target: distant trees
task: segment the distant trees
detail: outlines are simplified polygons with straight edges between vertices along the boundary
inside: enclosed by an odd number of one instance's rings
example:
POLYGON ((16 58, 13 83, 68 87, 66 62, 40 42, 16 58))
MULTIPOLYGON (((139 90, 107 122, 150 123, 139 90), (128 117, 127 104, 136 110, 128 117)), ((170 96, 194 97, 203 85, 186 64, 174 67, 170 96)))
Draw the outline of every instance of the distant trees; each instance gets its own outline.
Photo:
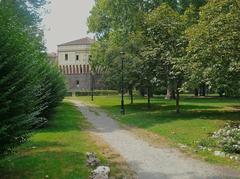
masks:
POLYGON ((47 118, 50 113, 58 104, 63 98, 65 94, 65 84, 62 76, 56 67, 52 65, 47 57, 43 43, 42 33, 38 27, 39 18, 37 9, 41 7, 44 3, 44 1, 16 1, 10 0, 6 1, 2 0, 0 3, 0 144, 0 154, 10 150, 16 145, 26 140, 28 135, 31 130, 41 126, 46 123, 47 118))
POLYGON ((148 93, 149 99, 156 90, 162 89, 166 89, 166 98, 171 99, 176 99, 176 111, 179 112, 179 93, 184 89, 195 92, 195 95, 205 95, 207 89, 217 92, 221 95, 234 96, 239 96, 239 83, 240 79, 239 66, 240 53, 239 46, 240 41, 239 28, 239 15, 240 11, 238 1, 234 0, 204 0, 196 1, 192 0, 168 1, 147 1, 143 0, 119 1, 98 0, 92 10, 91 15, 88 20, 89 31, 97 34, 98 40, 92 49, 93 57, 93 61, 97 61, 102 66, 104 79, 107 83, 111 83, 111 87, 118 88, 119 76, 119 53, 122 49, 126 53, 125 58, 126 67, 125 76, 126 91, 134 88, 145 89, 148 93))

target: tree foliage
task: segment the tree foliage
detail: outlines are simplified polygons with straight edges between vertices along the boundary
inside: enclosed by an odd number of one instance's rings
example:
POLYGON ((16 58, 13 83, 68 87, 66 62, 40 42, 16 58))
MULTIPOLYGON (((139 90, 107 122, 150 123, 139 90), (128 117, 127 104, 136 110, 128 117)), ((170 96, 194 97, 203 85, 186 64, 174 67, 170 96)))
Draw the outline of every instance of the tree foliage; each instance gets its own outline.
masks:
POLYGON ((195 81, 195 83, 199 83, 203 82, 206 83, 213 88, 217 88, 220 93, 224 93, 229 96, 239 96, 240 94, 239 88, 240 86, 239 80, 240 76, 240 11, 235 0, 219 0, 221 1, 211 0, 208 4, 201 9, 199 23, 188 29, 187 34, 189 40, 188 53, 191 78, 191 81, 195 81))
MULTIPOLYGON (((185 89, 192 91, 201 87, 203 95, 206 88, 213 91, 217 90, 231 96, 239 96, 239 36, 239 3, 235 0, 180 0, 176 1, 164 0, 129 0, 131 1, 121 0, 112 1, 106 0, 98 0, 92 10, 88 21, 89 31, 97 34, 98 40, 92 49, 93 61, 95 64, 100 65, 103 70, 104 81, 108 83, 110 88, 117 88, 120 81, 120 51, 125 51, 125 77, 126 91, 135 88, 143 88, 152 93, 160 89, 164 89, 171 94, 179 96, 180 92, 185 89)), ((179 97, 176 104, 179 105, 179 97)))

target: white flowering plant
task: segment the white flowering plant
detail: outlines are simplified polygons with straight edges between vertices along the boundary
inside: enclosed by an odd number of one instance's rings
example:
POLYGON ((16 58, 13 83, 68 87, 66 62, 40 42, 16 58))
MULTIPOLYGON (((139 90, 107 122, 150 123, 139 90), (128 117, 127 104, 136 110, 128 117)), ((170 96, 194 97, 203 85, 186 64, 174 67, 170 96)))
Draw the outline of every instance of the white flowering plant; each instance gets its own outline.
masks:
POLYGON ((233 122, 227 123, 225 127, 221 129, 214 133, 212 137, 216 139, 218 144, 225 152, 232 153, 240 154, 240 123, 239 121, 237 122, 233 122))

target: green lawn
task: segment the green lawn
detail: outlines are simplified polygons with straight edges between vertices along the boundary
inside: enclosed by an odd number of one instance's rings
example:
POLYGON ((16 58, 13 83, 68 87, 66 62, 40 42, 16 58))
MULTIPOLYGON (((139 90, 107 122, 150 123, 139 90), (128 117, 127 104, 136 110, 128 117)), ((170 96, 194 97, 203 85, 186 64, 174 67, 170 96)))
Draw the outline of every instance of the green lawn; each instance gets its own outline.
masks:
MULTIPOLYGON (((57 178, 55 179, 63 178, 84 179, 88 178, 90 171, 85 164, 86 158, 85 153, 88 151, 93 151, 97 153, 103 164, 108 164, 108 161, 102 156, 100 148, 94 144, 94 142, 87 131, 84 131, 88 125, 79 111, 74 106, 69 103, 64 102, 63 104, 56 109, 56 112, 49 121, 48 126, 45 128, 34 133, 28 142, 22 145, 16 149, 15 153, 0 160, 0 179, 8 178, 21 179, 34 178, 38 179, 43 178, 57 178)), ((117 167, 114 163, 111 167, 113 176, 117 171, 117 167)))
MULTIPOLYGON (((120 113, 120 96, 97 96, 93 103, 99 106, 110 114, 116 119, 129 126, 138 127, 157 134, 164 137, 173 144, 177 144, 179 143, 184 144, 195 150, 200 142, 204 143, 210 134, 217 130, 230 120, 240 120, 240 98, 220 98, 216 97, 212 98, 200 98, 182 97, 181 102, 181 114, 175 114, 175 101, 170 101, 159 97, 152 99, 152 109, 147 109, 147 99, 140 97, 136 97, 133 105, 131 105, 128 97, 125 97, 126 111, 126 115, 122 116, 120 113)), ((210 152, 205 152, 199 151, 197 152, 207 160, 215 163, 239 165, 239 163, 222 158, 213 156, 210 152)), ((90 97, 75 97, 91 104, 90 97)))

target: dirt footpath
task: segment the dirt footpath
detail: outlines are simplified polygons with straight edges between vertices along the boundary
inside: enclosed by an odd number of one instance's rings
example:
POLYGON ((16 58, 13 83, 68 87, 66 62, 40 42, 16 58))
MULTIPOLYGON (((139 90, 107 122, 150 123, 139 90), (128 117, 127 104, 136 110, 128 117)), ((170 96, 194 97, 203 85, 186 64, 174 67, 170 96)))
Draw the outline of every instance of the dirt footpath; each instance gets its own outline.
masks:
POLYGON ((137 174, 139 179, 219 179, 224 178, 228 179, 235 178, 240 178, 239 174, 224 168, 216 167, 207 163, 190 158, 185 156, 175 149, 163 147, 164 148, 158 148, 151 146, 146 142, 138 138, 133 135, 127 130, 120 127, 116 121, 111 118, 105 113, 96 109, 88 107, 87 105, 81 102, 77 101, 73 101, 79 108, 82 113, 88 120, 97 130, 95 133, 108 143, 112 147, 122 155, 130 166, 137 174))

